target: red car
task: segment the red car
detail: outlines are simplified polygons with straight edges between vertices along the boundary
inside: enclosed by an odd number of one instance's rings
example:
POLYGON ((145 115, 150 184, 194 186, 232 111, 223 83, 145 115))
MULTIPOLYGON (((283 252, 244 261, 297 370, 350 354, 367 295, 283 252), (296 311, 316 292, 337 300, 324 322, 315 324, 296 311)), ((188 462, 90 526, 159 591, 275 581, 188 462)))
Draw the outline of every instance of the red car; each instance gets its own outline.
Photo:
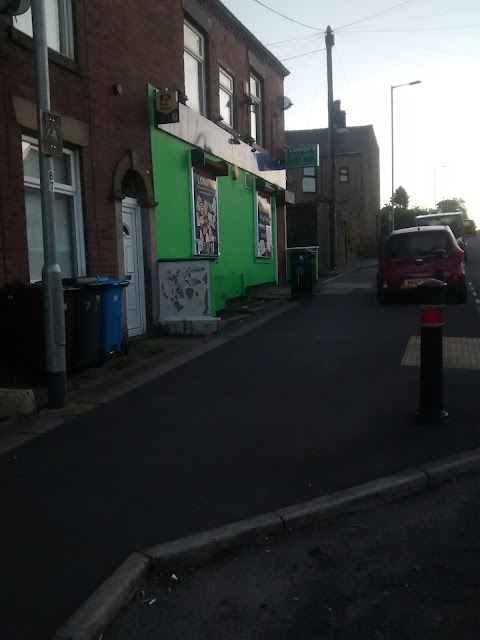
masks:
POLYGON ((393 295, 414 290, 417 285, 426 280, 433 277, 444 280, 448 286, 449 298, 458 303, 465 303, 467 299, 467 289, 464 253, 459 246, 449 226, 424 226, 403 229, 395 231, 390 235, 380 253, 377 277, 377 298, 379 303, 383 304, 389 301, 393 295))

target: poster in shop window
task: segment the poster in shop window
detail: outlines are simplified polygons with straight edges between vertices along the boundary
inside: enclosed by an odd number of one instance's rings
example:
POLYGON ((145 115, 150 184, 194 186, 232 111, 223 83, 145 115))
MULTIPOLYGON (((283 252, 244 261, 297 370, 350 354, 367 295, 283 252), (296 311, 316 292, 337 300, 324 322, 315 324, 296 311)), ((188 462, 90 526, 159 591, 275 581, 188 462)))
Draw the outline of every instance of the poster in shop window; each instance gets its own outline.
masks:
POLYGON ((193 181, 194 251, 195 255, 202 256, 219 256, 218 222, 218 208, 217 185, 216 179, 209 178, 193 171, 193 181))
POLYGON ((257 194, 257 249, 256 256, 260 258, 272 258, 272 219, 271 204, 269 199, 257 194))

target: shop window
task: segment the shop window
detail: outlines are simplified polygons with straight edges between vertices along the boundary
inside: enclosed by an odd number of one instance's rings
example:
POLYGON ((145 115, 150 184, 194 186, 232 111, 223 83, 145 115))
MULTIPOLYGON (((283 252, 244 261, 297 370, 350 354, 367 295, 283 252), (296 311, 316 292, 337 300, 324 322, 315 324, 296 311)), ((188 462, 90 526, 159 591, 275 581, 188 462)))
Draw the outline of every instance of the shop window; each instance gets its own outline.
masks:
POLYGON ((315 167, 304 167, 303 170, 303 178, 302 187, 303 193, 316 193, 316 172, 315 167))
POLYGON ((185 21, 184 26, 184 68, 185 90, 188 100, 187 104, 193 110, 204 116, 206 113, 206 107, 205 66, 205 40, 202 34, 189 23, 185 21))
MULTIPOLYGON (((65 56, 73 59, 75 54, 74 47, 72 0, 43 0, 45 6, 47 37, 47 43, 49 48, 65 56)), ((31 7, 26 13, 13 17, 13 24, 15 28, 32 37, 33 33, 31 7)))
MULTIPOLYGON (((79 162, 78 153, 69 149, 64 149, 62 157, 55 157, 53 161, 55 200, 55 221, 57 260, 62 272, 62 277, 71 277, 85 274, 85 253, 83 220, 80 193, 79 162)), ((38 141, 24 136, 22 140, 22 150, 24 174, 26 219, 30 281, 41 281, 44 258, 43 243, 38 141)))

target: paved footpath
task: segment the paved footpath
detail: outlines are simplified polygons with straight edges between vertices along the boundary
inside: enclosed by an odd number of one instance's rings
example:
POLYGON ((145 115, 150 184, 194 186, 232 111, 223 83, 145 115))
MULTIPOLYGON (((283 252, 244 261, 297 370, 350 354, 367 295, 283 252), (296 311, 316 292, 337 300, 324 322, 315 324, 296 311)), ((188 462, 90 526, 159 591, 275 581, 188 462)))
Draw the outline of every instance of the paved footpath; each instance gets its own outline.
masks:
MULTIPOLYGON (((452 424, 434 429, 415 427, 409 419, 417 404, 418 368, 399 366, 410 336, 418 333, 418 310, 410 305, 378 308, 371 285, 376 274, 371 270, 362 270, 336 280, 345 285, 343 294, 324 294, 302 303, 292 310, 108 404, 0 457, 0 639, 5 640, 46 640, 116 568, 132 549, 153 545, 295 503, 480 445, 480 437, 475 400, 478 392, 478 371, 448 370, 446 375, 452 424)), ((449 335, 480 336, 480 320, 475 308, 468 306, 448 309, 449 335)))
POLYGON ((368 511, 337 517, 317 528, 310 528, 275 540, 269 539, 252 548, 235 550, 202 567, 179 570, 176 583, 169 574, 148 582, 143 591, 120 615, 104 635, 104 640, 202 640, 206 638, 226 640, 260 639, 272 640, 477 640, 480 636, 480 610, 477 603, 480 586, 480 488, 478 475, 437 486, 434 490, 408 498, 401 502, 368 511))

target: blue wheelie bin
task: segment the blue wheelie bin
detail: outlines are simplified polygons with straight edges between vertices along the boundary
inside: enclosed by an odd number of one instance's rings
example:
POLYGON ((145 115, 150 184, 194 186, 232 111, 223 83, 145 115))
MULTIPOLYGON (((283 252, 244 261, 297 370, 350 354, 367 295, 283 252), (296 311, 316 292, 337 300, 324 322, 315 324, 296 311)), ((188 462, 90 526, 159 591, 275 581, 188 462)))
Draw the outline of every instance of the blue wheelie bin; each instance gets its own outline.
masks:
POLYGON ((107 360, 112 353, 119 352, 126 349, 122 343, 122 309, 123 289, 130 283, 126 280, 122 280, 103 276, 97 276, 98 282, 104 285, 102 289, 102 321, 100 354, 103 361, 107 360))

